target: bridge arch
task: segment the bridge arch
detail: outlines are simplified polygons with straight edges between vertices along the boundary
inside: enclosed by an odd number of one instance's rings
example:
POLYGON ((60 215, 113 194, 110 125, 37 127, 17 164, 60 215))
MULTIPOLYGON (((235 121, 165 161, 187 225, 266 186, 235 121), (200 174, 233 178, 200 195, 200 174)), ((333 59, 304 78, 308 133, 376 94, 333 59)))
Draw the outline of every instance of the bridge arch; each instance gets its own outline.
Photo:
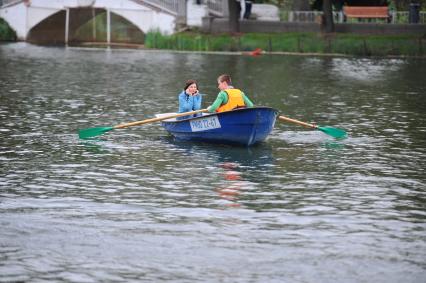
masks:
POLYGON ((30 29, 27 35, 27 41, 35 43, 50 44, 75 44, 83 42, 108 42, 115 43, 120 42, 144 44, 144 36, 146 32, 132 22, 127 18, 117 13, 100 8, 71 8, 67 10, 60 10, 39 22, 30 29), (108 29, 111 35, 108 38, 108 29), (110 29, 107 28, 110 23, 110 29))
POLYGON ((54 44, 65 43, 65 36, 64 38, 65 31, 64 24, 65 14, 65 10, 58 10, 60 11, 55 11, 50 15, 41 20, 30 25, 29 31, 27 32, 26 39, 27 41, 37 43, 47 43, 54 44))

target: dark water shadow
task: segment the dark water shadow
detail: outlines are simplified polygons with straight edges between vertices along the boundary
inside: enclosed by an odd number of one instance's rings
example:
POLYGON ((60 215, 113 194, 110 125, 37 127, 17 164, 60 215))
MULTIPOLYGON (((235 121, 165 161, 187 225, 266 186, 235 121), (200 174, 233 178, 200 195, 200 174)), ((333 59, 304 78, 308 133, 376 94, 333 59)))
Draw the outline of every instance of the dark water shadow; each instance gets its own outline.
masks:
POLYGON ((218 161, 216 163, 227 162, 232 162, 240 164, 243 167, 252 167, 270 165, 274 163, 273 152, 272 146, 266 142, 257 144, 251 147, 216 144, 182 141, 178 141, 169 136, 159 138, 162 142, 185 151, 187 154, 192 155, 202 153, 211 156, 218 161))

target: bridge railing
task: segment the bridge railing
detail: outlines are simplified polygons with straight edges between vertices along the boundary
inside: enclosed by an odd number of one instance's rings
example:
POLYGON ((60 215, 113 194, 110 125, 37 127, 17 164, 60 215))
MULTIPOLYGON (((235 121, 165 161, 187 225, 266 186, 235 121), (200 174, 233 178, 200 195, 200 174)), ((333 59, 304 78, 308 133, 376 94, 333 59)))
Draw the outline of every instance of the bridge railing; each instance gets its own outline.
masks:
POLYGON ((186 1, 184 0, 132 0, 135 2, 143 4, 146 4, 150 6, 166 12, 173 15, 177 17, 178 24, 179 23, 185 23, 187 14, 186 7, 186 1))
POLYGON ((164 10, 171 14, 176 15, 178 14, 179 7, 179 1, 175 0, 132 0, 135 2, 142 4, 147 4, 151 6, 153 6, 162 10, 164 10))

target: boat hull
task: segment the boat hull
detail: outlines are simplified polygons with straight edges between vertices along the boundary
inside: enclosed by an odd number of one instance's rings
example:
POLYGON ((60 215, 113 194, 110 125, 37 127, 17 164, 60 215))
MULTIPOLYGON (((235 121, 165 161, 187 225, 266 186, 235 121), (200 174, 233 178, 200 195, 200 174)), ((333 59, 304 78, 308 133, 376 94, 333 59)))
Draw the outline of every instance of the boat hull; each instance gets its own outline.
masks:
POLYGON ((277 110, 267 107, 253 107, 240 109, 218 113, 206 114, 200 117, 191 118, 182 120, 166 120, 161 123, 164 128, 178 140, 228 144, 235 144, 249 146, 264 141, 273 129, 277 115, 277 110))

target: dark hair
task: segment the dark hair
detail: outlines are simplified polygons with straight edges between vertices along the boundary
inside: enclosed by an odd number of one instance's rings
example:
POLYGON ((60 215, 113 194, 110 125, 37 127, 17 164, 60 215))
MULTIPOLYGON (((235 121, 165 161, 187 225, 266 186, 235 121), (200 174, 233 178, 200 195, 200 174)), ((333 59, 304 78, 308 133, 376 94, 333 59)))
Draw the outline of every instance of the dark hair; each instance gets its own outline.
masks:
POLYGON ((232 84, 231 83, 231 76, 227 74, 223 74, 218 77, 218 81, 223 82, 227 82, 228 85, 232 84))
POLYGON ((190 85, 195 84, 198 90, 198 85, 196 81, 194 80, 187 80, 184 88, 184 92, 190 85))

